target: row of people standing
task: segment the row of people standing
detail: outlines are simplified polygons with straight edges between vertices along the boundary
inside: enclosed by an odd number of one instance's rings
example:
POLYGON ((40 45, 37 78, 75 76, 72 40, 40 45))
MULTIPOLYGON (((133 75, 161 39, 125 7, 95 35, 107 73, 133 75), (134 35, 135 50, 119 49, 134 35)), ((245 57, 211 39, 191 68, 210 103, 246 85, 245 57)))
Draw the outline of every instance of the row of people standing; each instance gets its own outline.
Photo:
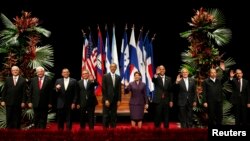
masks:
MULTIPOLYGON (((34 120, 35 128, 46 128, 48 109, 52 107, 52 94, 54 89, 56 91, 57 101, 57 107, 58 129, 63 131, 65 120, 67 129, 71 131, 72 125, 72 110, 76 108, 80 110, 80 127, 84 130, 87 119, 90 129, 94 128, 94 113, 97 100, 93 90, 98 84, 89 73, 86 69, 82 73, 82 79, 78 81, 74 78, 70 78, 70 71, 66 68, 62 70, 62 78, 57 79, 55 85, 53 86, 51 79, 45 75, 45 71, 43 67, 36 68, 37 76, 31 79, 30 84, 30 90, 29 97, 26 99, 26 79, 19 75, 20 69, 16 66, 12 66, 11 71, 13 76, 7 78, 5 84, 2 95, 2 100, 1 105, 6 106, 7 128, 20 128, 21 108, 25 108, 25 103, 28 102, 28 106, 34 109, 34 120)), ((173 107, 173 89, 177 90, 179 113, 179 117, 182 129, 192 127, 193 112, 192 108, 197 105, 196 83, 194 79, 189 77, 189 73, 187 69, 183 68, 180 75, 178 75, 173 85, 171 78, 165 75, 165 67, 161 65, 156 69, 156 73, 152 80, 155 86, 155 94, 152 101, 154 104, 154 124, 156 128, 160 128, 162 117, 165 129, 169 127, 169 112, 171 107, 173 107)), ((104 75, 102 84, 103 124, 103 128, 115 128, 117 119, 117 108, 121 102, 121 77, 115 73, 117 67, 116 64, 111 64, 110 67, 111 72, 104 75)), ((204 107, 208 108, 209 125, 220 125, 222 120, 222 85, 226 80, 226 76, 221 79, 217 79, 217 74, 215 69, 210 69, 208 78, 203 83, 204 107)), ((139 128, 141 128, 144 114, 144 110, 148 108, 148 102, 146 94, 146 85, 140 80, 142 75, 138 72, 134 72, 135 81, 125 84, 125 93, 131 92, 130 106, 131 122, 133 128, 137 123, 139 128)), ((236 124, 244 124, 247 119, 247 107, 250 108, 250 99, 248 81, 242 78, 243 74, 241 70, 237 68, 236 73, 230 71, 230 81, 233 87, 233 91, 232 100, 235 108, 236 124), (238 85, 238 79, 242 85, 238 85)), ((225 70, 224 64, 220 64, 221 70, 225 70)))
POLYGON ((84 129, 86 125, 86 121, 88 120, 89 128, 92 129, 94 128, 94 116, 95 106, 97 105, 97 101, 96 97, 94 93, 95 85, 96 87, 98 83, 94 80, 92 76, 89 76, 89 72, 87 70, 83 70, 82 73, 82 79, 77 82, 77 80, 73 78, 70 78, 70 73, 68 69, 63 69, 62 72, 62 78, 57 79, 55 85, 57 97, 57 111, 58 129, 63 131, 64 127, 64 123, 66 120, 66 126, 67 130, 71 130, 72 128, 72 112, 75 108, 80 110, 80 129, 84 129))
POLYGON ((244 126, 248 125, 248 123, 247 119, 249 115, 248 114, 248 108, 250 108, 250 89, 248 80, 244 79, 243 77, 243 73, 241 69, 236 69, 236 71, 231 70, 229 74, 229 79, 228 77, 225 73, 225 67, 224 63, 220 63, 220 67, 223 71, 223 75, 220 79, 217 75, 217 73, 216 69, 212 68, 209 71, 209 77, 203 81, 203 90, 202 94, 204 95, 204 104, 203 102, 204 107, 207 107, 208 111, 208 126, 218 126, 222 125, 223 113, 223 85, 227 80, 232 87, 231 96, 229 100, 231 104, 232 102, 233 108, 232 112, 235 118, 235 125, 240 126, 244 126))
MULTIPOLYGON (((7 128, 12 128, 19 129, 21 125, 21 115, 22 109, 27 104, 29 108, 33 108, 34 112, 34 128, 42 129, 46 128, 48 114, 48 110, 52 108, 53 98, 53 94, 56 94, 56 103, 58 127, 59 130, 64 130, 64 124, 66 120, 66 129, 71 131, 72 127, 72 110, 76 108, 80 110, 80 125, 81 129, 85 129, 86 122, 88 122, 89 128, 92 129, 94 128, 94 117, 95 107, 98 103, 94 91, 98 83, 89 74, 87 70, 82 70, 82 79, 78 81, 75 79, 70 77, 70 71, 66 68, 62 69, 62 77, 56 80, 55 85, 49 77, 45 75, 45 69, 42 67, 36 67, 36 74, 38 75, 31 79, 28 84, 25 78, 20 75, 20 70, 18 66, 13 66, 11 69, 12 76, 8 77, 5 82, 2 93, 1 105, 6 107, 6 114, 7 128)), ((110 76, 115 72, 117 67, 116 64, 110 64, 111 73, 107 74, 103 77, 103 85, 102 89, 103 95, 103 124, 105 128, 112 127, 113 129, 116 125, 117 107, 121 100, 121 84, 119 83, 121 80, 119 76, 115 74, 115 84, 112 86, 110 86, 111 82, 110 76)))
MULTIPOLYGON (((182 76, 181 78, 179 74, 174 85, 171 78, 171 77, 165 75, 165 67, 162 65, 157 67, 156 72, 152 80, 154 84, 155 88, 155 92, 152 100, 154 109, 154 124, 155 128, 160 128, 163 120, 163 128, 169 128, 169 116, 170 108, 173 107, 173 93, 174 89, 178 89, 178 103, 180 116, 181 128, 187 128, 192 126, 192 107, 196 105, 196 93, 195 95, 196 85, 194 79, 188 77, 188 70, 184 68, 181 70, 182 76)), ((142 121, 144 114, 144 109, 148 109, 148 99, 146 93, 146 84, 140 81, 141 76, 140 72, 134 72, 135 81, 131 82, 128 84, 125 83, 125 92, 127 93, 131 90, 131 97, 129 105, 130 107, 130 111, 131 123, 132 127, 135 127, 136 121, 140 129, 142 126, 142 121)))
MULTIPOLYGON (((196 107, 198 101, 197 84, 196 80, 190 77, 188 69, 182 67, 181 73, 177 77, 175 83, 171 83, 171 78, 165 75, 165 67, 161 65, 162 66, 157 67, 153 80, 152 80, 155 86, 155 94, 153 98, 153 102, 155 107, 155 113, 154 118, 155 127, 159 127, 163 116, 164 127, 167 128, 169 127, 169 111, 172 106, 173 108, 173 93, 177 94, 177 104, 179 112, 179 117, 181 128, 188 128, 193 127, 193 107, 196 107)), ((211 68, 208 73, 208 77, 203 81, 201 86, 202 90, 203 100, 203 106, 207 108, 208 120, 208 126, 218 126, 222 125, 222 120, 223 112, 222 114, 223 102, 223 84, 227 81, 231 84, 232 88, 232 95, 229 101, 233 104, 233 114, 235 117, 235 125, 247 125, 248 112, 248 108, 250 108, 250 89, 248 81, 249 80, 243 79, 243 74, 242 70, 238 69, 234 73, 233 69, 230 73, 229 78, 225 72, 225 65, 222 61, 219 66, 223 73, 222 77, 219 78, 217 75, 217 71, 215 68, 211 68)))
POLYGON ((45 128, 46 126, 47 121, 48 109, 52 107, 52 101, 53 85, 51 79, 47 76, 45 75, 45 71, 43 67, 37 67, 36 70, 37 76, 31 79, 30 82, 29 89, 29 93, 27 96, 28 85, 26 79, 21 76, 19 67, 15 66, 14 65, 11 69, 12 76, 7 78, 4 85, 2 92, 2 96, 1 103, 2 106, 6 106, 6 123, 7 128, 15 128, 19 129, 21 125, 21 116, 22 108, 24 108, 27 102, 29 108, 33 108, 34 112, 34 124, 36 128, 45 128))

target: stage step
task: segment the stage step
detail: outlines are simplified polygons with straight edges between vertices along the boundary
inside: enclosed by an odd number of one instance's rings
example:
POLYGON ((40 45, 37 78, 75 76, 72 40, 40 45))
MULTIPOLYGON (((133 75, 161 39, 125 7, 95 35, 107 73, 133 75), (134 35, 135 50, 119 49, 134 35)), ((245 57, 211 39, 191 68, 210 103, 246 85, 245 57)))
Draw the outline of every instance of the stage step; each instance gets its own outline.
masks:
MULTIPOLYGON (((122 94, 122 98, 120 106, 118 108, 118 112, 117 110, 118 115, 129 115, 129 102, 131 94, 122 94)), ((102 96, 97 96, 98 104, 96 107, 95 112, 97 115, 102 114, 102 96)))
MULTIPOLYGON (((129 102, 131 95, 131 93, 125 94, 124 95, 124 91, 123 87, 125 86, 122 85, 121 99, 121 103, 119 107, 118 108, 117 112, 118 116, 128 116, 130 115, 129 106, 129 102)), ((95 111, 96 115, 102 115, 102 96, 97 96, 98 104, 96 107, 95 111)), ((147 110, 145 109, 144 113, 147 113, 147 110)))

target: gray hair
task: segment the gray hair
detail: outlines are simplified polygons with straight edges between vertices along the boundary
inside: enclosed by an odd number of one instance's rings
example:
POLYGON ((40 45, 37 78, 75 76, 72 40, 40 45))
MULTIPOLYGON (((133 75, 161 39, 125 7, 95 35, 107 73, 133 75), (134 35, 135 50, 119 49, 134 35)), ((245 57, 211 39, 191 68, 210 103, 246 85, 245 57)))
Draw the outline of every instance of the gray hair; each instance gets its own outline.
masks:
POLYGON ((19 67, 17 66, 12 66, 11 69, 12 70, 17 69, 15 70, 19 70, 19 67))
POLYGON ((41 66, 40 66, 36 68, 36 72, 40 71, 38 70, 45 71, 45 69, 41 66))

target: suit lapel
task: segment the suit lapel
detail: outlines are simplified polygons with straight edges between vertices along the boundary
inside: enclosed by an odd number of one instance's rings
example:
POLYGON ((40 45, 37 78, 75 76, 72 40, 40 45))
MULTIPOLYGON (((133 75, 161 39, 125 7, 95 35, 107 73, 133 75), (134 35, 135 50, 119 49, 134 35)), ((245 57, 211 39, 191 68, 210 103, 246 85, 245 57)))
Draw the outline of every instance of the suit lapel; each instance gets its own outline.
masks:
POLYGON ((115 75, 115 86, 119 85, 118 84, 118 81, 116 73, 115 75))
POLYGON ((39 87, 39 78, 38 76, 35 80, 35 84, 37 84, 37 89, 40 90, 39 87))
POLYGON ((63 77, 60 81, 60 85, 61 85, 63 91, 65 92, 64 79, 63 77))
POLYGON ((71 84, 72 80, 70 77, 69 80, 67 90, 69 89, 71 84))
MULTIPOLYGON (((12 77, 9 78, 11 79, 9 79, 13 87, 14 85, 15 87, 13 75, 12 77)), ((17 81, 16 84, 17 86, 17 81)))
POLYGON ((80 88, 81 88, 85 89, 84 84, 84 79, 81 79, 80 82, 80 88))
MULTIPOLYGON (((111 82, 113 88, 114 88, 113 81, 112 79, 111 73, 109 73, 108 78, 110 83, 111 82)), ((117 80, 115 77, 115 85, 117 80)), ((116 76, 115 76, 116 77, 116 76)))
POLYGON ((91 82, 88 80, 87 85, 87 90, 89 87, 91 82))
POLYGON ((191 79, 188 78, 188 90, 190 90, 192 82, 191 79))
POLYGON ((242 92, 244 89, 245 85, 245 81, 242 77, 242 92))
POLYGON ((180 86, 181 84, 183 88, 187 91, 186 85, 184 81, 184 79, 182 79, 180 83, 180 86))
POLYGON ((44 78, 42 85, 42 88, 40 89, 43 89, 47 82, 47 77, 45 75, 44 78))

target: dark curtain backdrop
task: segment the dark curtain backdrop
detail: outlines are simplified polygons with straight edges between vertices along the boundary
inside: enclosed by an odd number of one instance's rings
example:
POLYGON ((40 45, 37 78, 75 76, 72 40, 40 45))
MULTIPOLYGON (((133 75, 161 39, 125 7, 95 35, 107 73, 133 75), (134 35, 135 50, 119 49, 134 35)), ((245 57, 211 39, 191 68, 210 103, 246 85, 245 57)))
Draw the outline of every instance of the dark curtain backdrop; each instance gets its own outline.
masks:
POLYGON ((248 11, 245 4, 241 2, 232 2, 225 0, 181 0, 158 2, 147 2, 143 1, 139 2, 128 1, 110 2, 104 1, 100 2, 96 1, 67 1, 35 0, 9 0, 0 2, 0 12, 4 13, 7 17, 11 19, 18 15, 20 16, 22 10, 33 12, 32 15, 38 17, 41 21, 41 25, 52 32, 50 39, 43 39, 43 45, 50 44, 54 47, 55 55, 55 67, 51 70, 55 73, 56 77, 60 77, 62 68, 67 67, 70 69, 72 78, 80 79, 81 68, 82 46, 83 40, 81 30, 82 28, 88 33, 89 26, 97 43, 96 29, 99 24, 103 35, 103 41, 105 38, 105 25, 107 23, 111 39, 112 24, 116 24, 116 36, 118 51, 120 47, 125 24, 129 26, 128 34, 130 37, 131 28, 134 23, 136 38, 137 40, 140 28, 143 27, 145 34, 149 29, 151 38, 155 32, 156 36, 154 43, 154 60, 155 66, 162 64, 165 65, 168 75, 175 79, 178 73, 179 67, 182 64, 180 54, 182 51, 186 50, 189 44, 186 39, 180 38, 179 33, 190 29, 187 23, 194 14, 194 9, 199 9, 200 7, 209 8, 218 8, 224 13, 226 20, 226 26, 232 29, 233 33, 233 38, 230 44, 220 48, 221 52, 226 52, 225 57, 233 57, 237 63, 234 67, 239 67, 243 69, 245 77, 249 79, 250 66, 247 61, 248 55, 247 49, 249 37, 245 35, 249 32, 249 20, 246 20, 248 11))
MULTIPOLYGON (((116 27, 116 36, 118 51, 120 51, 122 37, 125 25, 128 24, 128 39, 130 36, 131 28, 134 23, 135 27, 135 36, 138 40, 139 29, 143 26, 145 34, 149 30, 149 36, 157 35, 153 43, 154 47, 154 62, 155 66, 163 64, 166 68, 166 74, 175 79, 181 64, 182 64, 180 54, 187 49, 189 44, 187 40, 179 36, 179 33, 190 29, 187 23, 195 13, 193 12, 201 7, 208 8, 217 8, 221 10, 225 16, 226 22, 226 27, 231 29, 233 33, 233 37, 230 44, 220 48, 221 53, 225 52, 225 58, 232 57, 238 63, 232 68, 242 68, 247 79, 250 78, 248 58, 248 48, 249 37, 246 36, 249 31, 248 9, 246 4, 242 2, 233 2, 226 0, 179 0, 159 2, 155 1, 145 2, 126 1, 109 2, 105 1, 100 2, 87 0, 69 1, 35 0, 9 0, 0 2, 0 12, 4 14, 11 20, 17 15, 20 16, 22 10, 32 12, 32 15, 38 17, 41 22, 41 26, 51 31, 51 37, 43 40, 42 45, 50 44, 54 47, 55 67, 50 70, 55 73, 55 78, 61 77, 61 70, 66 67, 70 69, 72 78, 80 79, 81 71, 81 64, 83 39, 81 29, 89 33, 88 27, 90 27, 94 37, 95 42, 97 42, 97 25, 100 26, 103 36, 103 41, 105 41, 105 25, 107 23, 111 40, 112 34, 112 29, 113 23, 116 27)), ((175 120, 177 116, 170 116, 175 120)), ((2 24, 0 27, 2 30, 2 24)))
MULTIPOLYGON (((55 73, 55 78, 61 77, 61 72, 62 68, 66 67, 70 69, 72 78, 80 79, 81 71, 81 64, 83 39, 81 29, 89 33, 88 28, 90 27, 93 34, 95 42, 97 42, 97 25, 100 26, 103 36, 103 40, 105 40, 105 24, 109 25, 108 26, 111 40, 112 27, 114 23, 116 27, 116 36, 118 51, 120 51, 122 35, 123 35, 125 24, 128 24, 128 37, 130 37, 131 28, 134 23, 135 27, 135 35, 138 40, 139 29, 143 26, 145 34, 149 30, 149 37, 156 33, 156 38, 154 42, 154 62, 155 66, 163 64, 166 68, 166 74, 170 76, 174 82, 181 64, 182 64, 180 54, 187 49, 189 44, 187 40, 180 37, 179 33, 190 29, 187 23, 190 21, 195 11, 201 7, 208 8, 218 8, 224 13, 226 21, 226 27, 232 29, 233 37, 230 44, 220 48, 221 53, 225 51, 225 58, 232 57, 238 63, 232 68, 242 68, 244 72, 244 76, 248 79, 250 78, 250 67, 248 60, 249 36, 246 35, 249 31, 248 9, 246 2, 233 2, 226 0, 179 0, 159 2, 153 1, 147 2, 143 1, 139 2, 129 1, 118 1, 113 3, 105 1, 100 2, 96 1, 63 1, 41 0, 9 0, 0 2, 0 12, 4 14, 11 20, 17 15, 20 16, 22 10, 32 12, 32 15, 38 17, 41 22, 41 26, 51 31, 51 37, 47 39, 43 39, 42 45, 51 44, 54 48, 55 67, 51 71, 55 73)), ((171 117, 173 120, 177 120, 177 109, 174 108, 171 117)))

